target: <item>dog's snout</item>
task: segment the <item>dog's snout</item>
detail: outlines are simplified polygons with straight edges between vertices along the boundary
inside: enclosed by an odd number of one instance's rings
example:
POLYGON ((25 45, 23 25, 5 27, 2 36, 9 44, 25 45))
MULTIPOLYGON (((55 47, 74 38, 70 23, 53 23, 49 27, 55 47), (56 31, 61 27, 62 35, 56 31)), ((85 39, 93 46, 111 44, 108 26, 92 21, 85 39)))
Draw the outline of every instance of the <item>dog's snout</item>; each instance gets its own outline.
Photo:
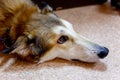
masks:
POLYGON ((105 47, 103 47, 98 54, 97 54, 99 58, 104 58, 108 55, 109 51, 109 49, 105 47))

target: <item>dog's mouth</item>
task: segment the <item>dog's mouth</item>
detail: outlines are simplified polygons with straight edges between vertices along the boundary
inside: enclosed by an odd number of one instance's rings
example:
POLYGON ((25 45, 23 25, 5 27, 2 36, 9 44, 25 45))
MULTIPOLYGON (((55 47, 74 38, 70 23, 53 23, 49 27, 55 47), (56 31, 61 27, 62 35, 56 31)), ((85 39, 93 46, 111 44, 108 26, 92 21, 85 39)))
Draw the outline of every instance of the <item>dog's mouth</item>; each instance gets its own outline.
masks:
POLYGON ((97 63, 95 62, 88 62, 77 59, 71 59, 71 61, 75 62, 86 63, 97 63))
POLYGON ((71 59, 71 61, 77 62, 81 62, 81 60, 77 59, 71 59))

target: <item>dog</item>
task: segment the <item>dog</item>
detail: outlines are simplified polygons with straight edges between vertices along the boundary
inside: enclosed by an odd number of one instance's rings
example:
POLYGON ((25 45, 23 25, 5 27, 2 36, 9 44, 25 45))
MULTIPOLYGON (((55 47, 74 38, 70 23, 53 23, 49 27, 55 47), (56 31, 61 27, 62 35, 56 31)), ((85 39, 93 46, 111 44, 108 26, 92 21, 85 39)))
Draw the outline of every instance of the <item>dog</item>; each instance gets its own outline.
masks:
POLYGON ((73 25, 69 22, 63 19, 62 19, 55 14, 50 6, 46 4, 43 8, 37 8, 39 7, 32 2, 33 1, 27 0, 0 0, 0 42, 1 46, 4 46, 1 49, 1 53, 6 54, 15 55, 15 54, 25 59, 32 57, 31 59, 35 60, 37 63, 41 63, 57 58, 61 58, 72 61, 77 61, 92 62, 96 62, 100 59, 105 58, 108 54, 109 51, 108 48, 102 46, 90 41, 87 39, 81 36, 73 29, 73 25), (73 52, 76 51, 78 52, 73 52))

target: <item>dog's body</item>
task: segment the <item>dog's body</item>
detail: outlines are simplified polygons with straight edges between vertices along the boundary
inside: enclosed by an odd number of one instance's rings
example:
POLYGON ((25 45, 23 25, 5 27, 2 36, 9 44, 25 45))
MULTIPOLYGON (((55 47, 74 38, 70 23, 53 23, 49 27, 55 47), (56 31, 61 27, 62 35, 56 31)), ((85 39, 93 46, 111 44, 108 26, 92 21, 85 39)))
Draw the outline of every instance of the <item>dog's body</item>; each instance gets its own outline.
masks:
POLYGON ((74 59, 82 60, 88 62, 94 62, 100 58, 102 58, 106 57, 108 53, 108 49, 105 48, 89 41, 85 39, 80 36, 73 30, 72 25, 68 22, 58 17, 50 10, 49 10, 48 6, 44 8, 41 10, 29 0, 0 0, 0 33, 1 45, 5 47, 2 50, 3 53, 17 54, 22 57, 25 58, 32 55, 33 56, 39 60, 39 63, 53 59, 57 57, 58 57, 70 60, 76 60, 74 59), (77 51, 79 53, 75 53, 72 51, 77 49, 75 49, 76 43, 78 48, 77 51), (66 50, 68 51, 66 54, 66 50))

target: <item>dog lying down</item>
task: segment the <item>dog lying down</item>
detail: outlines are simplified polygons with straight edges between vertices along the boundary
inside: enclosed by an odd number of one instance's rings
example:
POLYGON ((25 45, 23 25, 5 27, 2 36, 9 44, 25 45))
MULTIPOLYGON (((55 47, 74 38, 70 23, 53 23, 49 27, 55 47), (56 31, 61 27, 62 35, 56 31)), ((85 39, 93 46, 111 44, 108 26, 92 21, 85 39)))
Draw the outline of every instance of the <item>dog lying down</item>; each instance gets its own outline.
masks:
POLYGON ((5 46, 1 49, 1 51, 3 54, 18 55, 23 58, 26 59, 30 57, 35 61, 39 62, 37 63, 42 63, 46 61, 51 60, 57 57, 65 59, 74 61, 78 60, 86 62, 95 62, 99 60, 100 59, 105 58, 108 54, 109 50, 106 48, 90 41, 84 38, 74 31, 72 24, 67 21, 56 16, 49 5, 44 5, 44 7, 40 9, 34 4, 29 0, 0 0, 0 42, 1 46, 5 46))

